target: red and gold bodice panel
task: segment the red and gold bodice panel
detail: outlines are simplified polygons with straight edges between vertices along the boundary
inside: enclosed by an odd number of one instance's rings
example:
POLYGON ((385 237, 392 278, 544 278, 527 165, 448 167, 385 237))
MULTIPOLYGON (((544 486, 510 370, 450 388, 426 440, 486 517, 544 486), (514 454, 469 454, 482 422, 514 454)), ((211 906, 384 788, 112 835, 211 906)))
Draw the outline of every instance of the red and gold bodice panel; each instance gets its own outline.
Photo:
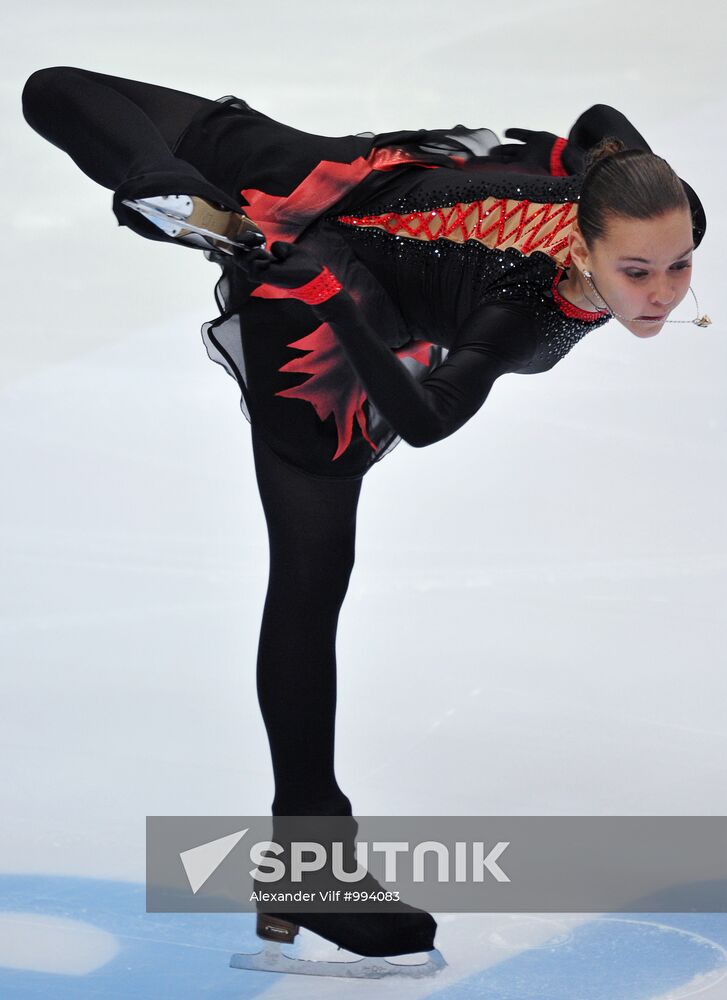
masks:
POLYGON ((458 243, 473 241, 491 249, 514 249, 527 256, 536 251, 547 254, 561 269, 570 266, 569 236, 573 223, 577 217, 577 206, 574 202, 554 203, 541 203, 504 197, 490 196, 482 199, 419 210, 399 212, 386 211, 379 214, 343 215, 337 217, 341 223, 362 228, 377 228, 393 236, 429 241, 444 239, 458 243))

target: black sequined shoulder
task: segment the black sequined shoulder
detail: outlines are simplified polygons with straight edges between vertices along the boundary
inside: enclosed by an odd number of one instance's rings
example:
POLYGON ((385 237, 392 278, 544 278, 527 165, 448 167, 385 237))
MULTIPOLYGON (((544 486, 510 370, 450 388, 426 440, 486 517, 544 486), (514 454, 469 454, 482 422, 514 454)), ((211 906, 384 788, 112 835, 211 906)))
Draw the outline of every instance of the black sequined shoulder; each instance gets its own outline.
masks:
POLYGON ((546 372, 591 330, 607 322, 608 313, 583 311, 566 302, 556 288, 569 263, 568 234, 577 212, 581 175, 558 177, 445 168, 402 173, 397 191, 392 185, 354 206, 351 200, 328 215, 326 222, 337 228, 358 258, 370 269, 402 311, 410 328, 419 336, 451 348, 455 342, 457 329, 472 311, 485 303, 516 304, 529 310, 537 335, 537 348, 529 364, 517 370, 523 373, 546 372))
MULTIPOLYGON (((399 171, 399 179, 395 186, 366 198, 363 186, 358 190, 364 193, 363 201, 354 191, 348 201, 355 200, 359 209, 371 213, 421 211, 448 204, 481 200, 491 197, 533 202, 541 204, 575 202, 579 195, 583 174, 558 177, 548 175, 506 172, 492 165, 490 169, 477 168, 472 170, 443 167, 432 170, 411 169, 407 171, 399 171)), ((339 214, 344 206, 338 205, 339 214)))

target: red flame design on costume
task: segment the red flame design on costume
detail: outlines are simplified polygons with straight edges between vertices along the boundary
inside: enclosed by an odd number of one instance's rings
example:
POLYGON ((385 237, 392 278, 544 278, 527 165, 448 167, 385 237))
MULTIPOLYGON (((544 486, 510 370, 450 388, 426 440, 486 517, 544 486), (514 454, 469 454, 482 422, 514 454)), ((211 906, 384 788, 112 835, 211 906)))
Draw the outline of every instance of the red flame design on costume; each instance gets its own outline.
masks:
POLYGON ((431 164, 421 163, 415 155, 400 149, 383 147, 373 149, 367 157, 358 157, 350 163, 323 160, 310 172, 290 194, 283 196, 271 195, 255 188, 242 189, 241 194, 248 204, 244 211, 265 234, 268 245, 277 240, 293 240, 313 220, 333 205, 374 170, 387 171, 403 164, 416 165, 436 169, 431 164))
MULTIPOLYGON (((395 147, 373 148, 367 157, 359 157, 348 163, 321 160, 288 196, 274 196, 255 188, 242 189, 241 193, 247 204, 243 211, 263 230, 268 245, 277 240, 294 241, 310 222, 326 211, 374 170, 386 171, 405 164, 436 170, 437 165, 420 160, 417 155, 395 147)), ((279 396, 304 400, 311 403, 322 421, 333 414, 337 430, 338 446, 332 460, 338 459, 351 444, 354 419, 373 451, 379 450, 369 435, 363 406, 367 396, 354 370, 346 358, 329 324, 323 323, 312 332, 287 346, 309 352, 305 357, 294 358, 280 368, 281 372, 305 373, 311 375, 303 384, 275 393, 279 396)), ((424 341, 414 341, 392 352, 399 358, 410 357, 425 366, 429 365, 432 343, 424 341)), ((290 299, 290 290, 262 284, 251 291, 251 297, 274 299, 290 299)))
MULTIPOLYGON (((281 367, 280 371, 306 373, 311 376, 303 384, 277 392, 278 396, 306 400, 313 405, 321 422, 333 413, 337 429, 338 447, 331 460, 339 458, 351 443, 354 419, 374 452, 379 450, 368 434, 363 404, 368 397, 353 368, 345 356, 329 324, 323 322, 313 332, 287 346, 310 352, 304 357, 295 358, 281 367)), ((410 357, 425 366, 429 364, 431 342, 415 341, 392 352, 399 358, 410 357)))

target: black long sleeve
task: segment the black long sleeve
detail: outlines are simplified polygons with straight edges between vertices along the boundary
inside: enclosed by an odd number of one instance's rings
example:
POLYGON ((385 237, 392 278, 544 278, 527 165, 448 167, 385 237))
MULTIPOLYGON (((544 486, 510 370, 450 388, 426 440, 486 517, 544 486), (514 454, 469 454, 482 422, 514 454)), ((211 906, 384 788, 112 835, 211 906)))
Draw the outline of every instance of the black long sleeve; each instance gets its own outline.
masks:
POLYGON ((362 317, 353 300, 344 289, 333 297, 313 308, 318 317, 329 324, 373 403, 401 438, 414 447, 424 447, 450 435, 474 415, 486 399, 496 378, 527 364, 536 349, 536 335, 533 319, 526 308, 513 305, 485 304, 474 311, 458 331, 455 342, 446 359, 435 371, 419 380, 412 375, 362 317))

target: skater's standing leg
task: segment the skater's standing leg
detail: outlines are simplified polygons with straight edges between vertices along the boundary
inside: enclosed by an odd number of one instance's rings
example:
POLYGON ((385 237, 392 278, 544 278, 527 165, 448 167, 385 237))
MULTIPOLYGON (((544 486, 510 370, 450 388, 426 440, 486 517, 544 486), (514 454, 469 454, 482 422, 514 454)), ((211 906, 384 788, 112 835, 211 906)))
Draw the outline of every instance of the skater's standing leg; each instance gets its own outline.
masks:
POLYGON ((261 630, 257 669, 258 696, 270 744, 275 782, 274 815, 351 815, 351 803, 339 788, 334 773, 334 743, 336 696, 336 635, 338 619, 354 563, 356 514, 362 479, 340 480, 313 477, 284 463, 252 429, 257 480, 268 529, 270 548, 270 574, 261 630))

